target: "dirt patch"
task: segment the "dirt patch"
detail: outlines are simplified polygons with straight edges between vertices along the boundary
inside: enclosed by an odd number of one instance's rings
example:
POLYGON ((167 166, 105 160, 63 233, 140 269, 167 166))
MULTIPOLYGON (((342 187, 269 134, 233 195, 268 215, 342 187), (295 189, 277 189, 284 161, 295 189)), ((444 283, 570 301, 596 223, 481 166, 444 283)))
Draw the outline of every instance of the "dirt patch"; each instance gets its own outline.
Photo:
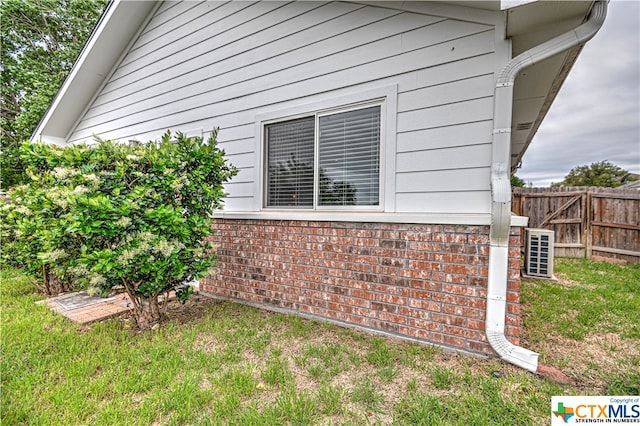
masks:
POLYGON ((194 344, 194 349, 202 351, 207 354, 217 353, 223 351, 226 346, 223 342, 219 342, 214 335, 210 334, 201 334, 196 337, 194 344))
POLYGON ((190 298, 183 304, 174 299, 169 301, 167 306, 166 315, 162 322, 171 321, 175 321, 179 323, 189 323, 196 319, 202 318, 203 313, 206 312, 206 308, 215 305, 219 305, 225 302, 209 297, 202 296, 198 294, 190 298))
POLYGON ((589 334, 581 341, 551 336, 547 340, 540 343, 538 349, 544 355, 545 363, 558 367, 576 381, 578 389, 587 392, 595 392, 601 394, 606 390, 607 382, 603 372, 613 375, 624 372, 619 369, 621 365, 627 365, 627 359, 634 357, 640 357, 640 347, 637 340, 631 339, 621 339, 619 335, 614 333, 606 333, 602 334, 589 334))
MULTIPOLYGON (((170 299, 167 303, 163 316, 159 325, 160 326, 169 322, 176 322, 179 324, 185 324, 193 322, 194 320, 201 319, 210 306, 219 305, 223 304, 224 302, 216 299, 196 294, 185 302, 184 304, 175 299, 170 299)), ((144 333, 148 330, 141 330, 136 325, 133 311, 123 313, 119 317, 120 321, 129 329, 134 333, 144 333)))
MULTIPOLYGON (((570 279, 566 274, 560 273, 556 273, 555 275, 557 279, 557 283, 564 288, 569 288, 578 287, 588 289, 594 289, 598 287, 596 285, 581 282, 570 279)), ((526 285, 530 285, 529 281, 526 285)))

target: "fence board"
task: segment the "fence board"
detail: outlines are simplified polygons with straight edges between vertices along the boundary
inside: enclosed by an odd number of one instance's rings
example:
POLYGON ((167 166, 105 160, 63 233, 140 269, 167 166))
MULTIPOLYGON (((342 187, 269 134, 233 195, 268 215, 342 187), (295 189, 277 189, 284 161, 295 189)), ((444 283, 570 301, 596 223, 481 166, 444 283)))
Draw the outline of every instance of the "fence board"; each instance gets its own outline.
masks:
POLYGON ((622 260, 634 263, 640 263, 640 191, 633 189, 625 189, 586 187, 563 187, 561 188, 514 188, 513 192, 512 207, 515 214, 529 217, 529 227, 550 229, 555 232, 555 255, 561 257, 595 257, 622 260))

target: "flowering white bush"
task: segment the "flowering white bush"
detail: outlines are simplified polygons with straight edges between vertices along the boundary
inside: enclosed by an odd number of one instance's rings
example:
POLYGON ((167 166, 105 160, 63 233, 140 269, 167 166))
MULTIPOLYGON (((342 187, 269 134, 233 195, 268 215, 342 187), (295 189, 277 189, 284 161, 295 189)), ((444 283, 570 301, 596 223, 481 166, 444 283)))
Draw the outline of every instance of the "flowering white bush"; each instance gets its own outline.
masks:
POLYGON ((175 289, 181 298, 190 294, 180 286, 183 282, 200 278, 213 265, 214 257, 207 239, 211 232, 209 214, 221 205, 224 196, 223 187, 238 171, 224 160, 224 152, 218 149, 213 131, 212 136, 206 143, 202 138, 187 138, 179 132, 174 140, 168 132, 160 142, 138 143, 128 145, 105 141, 90 146, 76 145, 63 148, 41 144, 25 144, 22 148, 31 182, 11 193, 9 202, 2 207, 3 220, 2 238, 10 243, 2 251, 3 260, 19 264, 33 274, 41 272, 47 284, 47 274, 53 272, 63 283, 72 283, 98 293, 105 293, 115 285, 123 285, 134 302, 139 325, 145 328, 161 319, 158 295, 175 289))

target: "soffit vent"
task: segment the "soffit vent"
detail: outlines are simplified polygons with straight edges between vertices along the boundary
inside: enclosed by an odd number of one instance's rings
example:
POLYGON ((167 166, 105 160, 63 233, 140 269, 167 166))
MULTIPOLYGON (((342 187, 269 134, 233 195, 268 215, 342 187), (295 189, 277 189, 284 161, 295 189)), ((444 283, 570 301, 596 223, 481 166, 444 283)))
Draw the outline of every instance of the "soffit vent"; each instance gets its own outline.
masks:
POLYGON ((532 128, 533 122, 523 122, 525 123, 520 123, 516 125, 515 130, 518 131, 522 131, 529 130, 532 128))

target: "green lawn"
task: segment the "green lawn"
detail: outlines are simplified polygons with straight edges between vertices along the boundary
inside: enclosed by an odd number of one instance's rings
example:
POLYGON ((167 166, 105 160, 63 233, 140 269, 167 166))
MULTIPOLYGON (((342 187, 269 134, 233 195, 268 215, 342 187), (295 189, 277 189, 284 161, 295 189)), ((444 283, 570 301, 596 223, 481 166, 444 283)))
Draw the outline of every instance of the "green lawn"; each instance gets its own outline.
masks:
POLYGON ((583 259, 556 259, 555 269, 558 281, 535 281, 523 283, 521 297, 523 302, 525 338, 524 344, 541 353, 542 362, 558 367, 578 380, 578 390, 581 394, 632 395, 640 395, 640 264, 622 266, 603 262, 595 262, 583 259))
POLYGON ((536 425, 549 423, 551 395, 569 394, 637 394, 640 377, 640 308, 640 269, 637 265, 624 267, 584 261, 557 260, 556 269, 561 278, 559 282, 534 281, 523 283, 526 346, 541 353, 541 361, 563 369, 578 381, 577 387, 563 387, 496 360, 470 358, 427 347, 378 337, 292 316, 271 313, 235 304, 201 298, 186 303, 187 315, 174 314, 157 330, 137 334, 128 322, 116 319, 82 328, 34 302, 42 298, 33 284, 18 271, 4 267, 1 277, 1 423, 38 425, 189 424, 303 425, 312 424, 371 424, 536 425))

